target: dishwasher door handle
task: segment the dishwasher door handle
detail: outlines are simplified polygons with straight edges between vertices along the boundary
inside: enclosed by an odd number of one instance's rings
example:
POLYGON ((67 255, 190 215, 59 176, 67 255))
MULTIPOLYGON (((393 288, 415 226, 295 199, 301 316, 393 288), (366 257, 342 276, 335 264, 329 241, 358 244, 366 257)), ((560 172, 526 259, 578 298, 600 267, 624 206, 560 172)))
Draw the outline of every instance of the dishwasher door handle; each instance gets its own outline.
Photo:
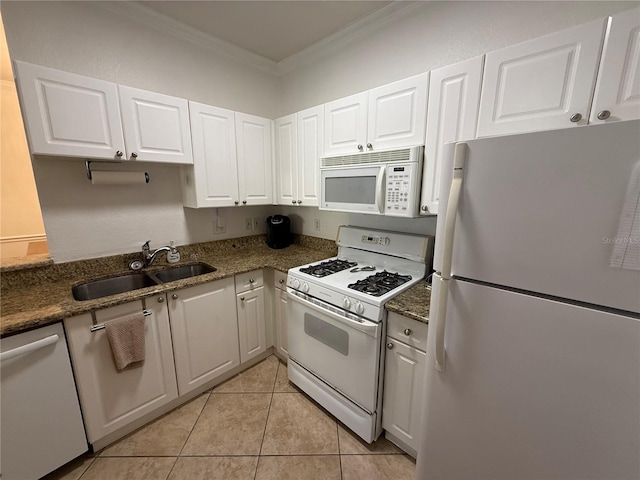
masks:
POLYGON ((44 338, 13 349, 7 351, 0 354, 0 362, 8 360, 15 357, 35 351, 55 343, 59 340, 58 334, 54 334, 44 338))

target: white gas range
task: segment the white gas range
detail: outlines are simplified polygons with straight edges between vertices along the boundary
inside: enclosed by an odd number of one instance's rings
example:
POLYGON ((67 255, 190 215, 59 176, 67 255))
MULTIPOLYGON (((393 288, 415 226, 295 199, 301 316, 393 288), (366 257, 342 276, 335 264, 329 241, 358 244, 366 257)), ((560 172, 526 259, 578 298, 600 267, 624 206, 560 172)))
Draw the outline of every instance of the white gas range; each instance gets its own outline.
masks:
POLYGON ((288 311, 289 379, 361 437, 368 442, 374 441, 381 432, 381 407, 384 352, 382 340, 386 334, 386 318, 384 305, 387 301, 418 282, 424 277, 431 260, 433 248, 433 237, 345 226, 341 226, 338 235, 338 256, 324 261, 290 269, 287 277, 288 311))

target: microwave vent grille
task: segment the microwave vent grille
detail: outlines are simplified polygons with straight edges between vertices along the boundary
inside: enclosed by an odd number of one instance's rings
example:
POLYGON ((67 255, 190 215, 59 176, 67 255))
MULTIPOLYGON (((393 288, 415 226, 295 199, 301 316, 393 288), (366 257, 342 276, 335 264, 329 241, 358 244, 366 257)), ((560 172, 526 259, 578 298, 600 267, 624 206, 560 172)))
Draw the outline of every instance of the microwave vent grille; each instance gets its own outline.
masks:
POLYGON ((406 162, 411 161, 411 148, 407 148, 405 149, 382 151, 377 151, 332 157, 322 158, 322 167, 344 166, 351 165, 368 164, 385 163, 406 162))

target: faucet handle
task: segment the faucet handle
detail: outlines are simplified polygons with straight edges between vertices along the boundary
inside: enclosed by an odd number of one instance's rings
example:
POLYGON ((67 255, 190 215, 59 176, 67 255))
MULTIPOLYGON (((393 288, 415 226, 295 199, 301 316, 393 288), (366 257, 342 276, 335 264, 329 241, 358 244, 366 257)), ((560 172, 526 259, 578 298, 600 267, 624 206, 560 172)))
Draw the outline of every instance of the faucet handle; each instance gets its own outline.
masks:
POLYGON ((148 240, 143 244, 142 249, 142 250, 146 250, 150 249, 150 240, 148 240))

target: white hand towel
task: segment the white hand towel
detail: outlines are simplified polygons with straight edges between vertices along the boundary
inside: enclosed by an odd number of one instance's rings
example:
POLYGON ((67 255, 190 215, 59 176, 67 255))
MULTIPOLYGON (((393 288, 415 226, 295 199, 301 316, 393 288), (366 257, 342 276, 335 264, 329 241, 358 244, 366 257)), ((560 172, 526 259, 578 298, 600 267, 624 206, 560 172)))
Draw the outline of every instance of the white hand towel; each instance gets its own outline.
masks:
POLYGON ((106 322, 105 323, 105 330, 109 341, 115 364, 118 370, 122 370, 130 364, 144 360, 145 356, 145 320, 143 311, 106 322))

